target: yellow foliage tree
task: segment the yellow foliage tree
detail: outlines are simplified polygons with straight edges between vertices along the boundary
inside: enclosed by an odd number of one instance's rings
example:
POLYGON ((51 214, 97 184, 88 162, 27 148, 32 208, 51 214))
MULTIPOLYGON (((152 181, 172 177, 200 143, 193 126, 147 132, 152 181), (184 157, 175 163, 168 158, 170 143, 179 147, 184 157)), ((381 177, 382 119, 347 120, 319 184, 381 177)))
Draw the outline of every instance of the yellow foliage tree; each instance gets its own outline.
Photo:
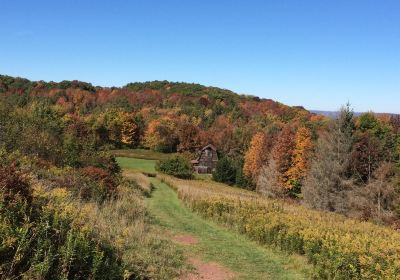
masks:
POLYGON ((132 146, 136 144, 135 141, 137 131, 138 127, 134 120, 132 115, 130 114, 124 113, 122 116, 121 140, 121 142, 127 145, 132 146))
POLYGON ((144 143, 145 147, 155 150, 161 141, 161 137, 159 133, 158 132, 159 120, 155 119, 155 120, 150 121, 145 132, 144 137, 144 143))

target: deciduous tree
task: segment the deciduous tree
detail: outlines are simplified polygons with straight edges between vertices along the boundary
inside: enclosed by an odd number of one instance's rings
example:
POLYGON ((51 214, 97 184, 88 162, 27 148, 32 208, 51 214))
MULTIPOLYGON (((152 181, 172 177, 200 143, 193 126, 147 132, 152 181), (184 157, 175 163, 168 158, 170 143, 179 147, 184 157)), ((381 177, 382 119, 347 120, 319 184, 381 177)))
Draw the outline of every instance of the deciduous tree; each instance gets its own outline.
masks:
POLYGON ((274 198, 284 197, 287 193, 286 189, 282 185, 278 180, 280 175, 277 170, 277 166, 275 160, 271 159, 270 161, 263 166, 258 177, 256 188, 256 191, 266 196, 274 198))
POLYGON ((295 134, 293 130, 290 126, 285 126, 280 133, 277 138, 277 140, 272 152, 272 156, 274 161, 275 161, 278 174, 277 180, 282 186, 288 190, 290 190, 292 187, 290 180, 289 174, 288 172, 293 165, 293 155, 295 147, 295 134))
POLYGON ((199 149, 201 145, 201 141, 199 133, 199 129, 196 125, 189 121, 190 120, 185 119, 178 123, 176 131, 179 142, 177 149, 178 152, 187 152, 194 153, 199 149))
POLYGON ((137 142, 138 138, 139 128, 135 121, 134 116, 134 115, 127 113, 121 113, 122 124, 121 125, 121 142, 126 145, 133 147, 137 145, 138 144, 137 142))
POLYGON ((164 118, 152 120, 148 125, 147 129, 144 136, 144 142, 145 146, 149 148, 157 151, 166 152, 172 152, 176 151, 176 148, 178 143, 178 139, 175 133, 175 128, 176 128, 175 124, 172 119, 168 117, 164 117, 164 118))
POLYGON ((293 186, 296 185, 301 185, 304 178, 309 168, 309 159, 310 159, 313 146, 310 128, 302 127, 297 130, 295 137, 295 147, 293 151, 293 159, 292 157, 293 162, 292 166, 287 172, 290 184, 293 186))
POLYGON ((244 162, 243 171, 246 176, 255 182, 256 182, 258 175, 262 165, 266 163, 269 155, 268 153, 268 149, 266 137, 264 133, 258 131, 253 137, 251 141, 250 146, 244 157, 244 162))

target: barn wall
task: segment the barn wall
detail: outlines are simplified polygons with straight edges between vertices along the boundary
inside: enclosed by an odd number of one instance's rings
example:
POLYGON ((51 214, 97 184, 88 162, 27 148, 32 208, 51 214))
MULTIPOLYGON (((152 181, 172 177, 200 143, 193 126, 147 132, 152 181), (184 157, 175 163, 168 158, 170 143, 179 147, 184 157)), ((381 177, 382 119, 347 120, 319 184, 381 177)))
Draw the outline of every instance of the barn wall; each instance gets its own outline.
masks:
POLYGON ((198 162, 195 167, 196 172, 201 173, 211 173, 213 169, 215 169, 217 161, 218 161, 218 156, 216 152, 212 148, 208 148, 203 150, 202 150, 198 160, 198 162), (206 154, 209 153, 209 155, 206 154))

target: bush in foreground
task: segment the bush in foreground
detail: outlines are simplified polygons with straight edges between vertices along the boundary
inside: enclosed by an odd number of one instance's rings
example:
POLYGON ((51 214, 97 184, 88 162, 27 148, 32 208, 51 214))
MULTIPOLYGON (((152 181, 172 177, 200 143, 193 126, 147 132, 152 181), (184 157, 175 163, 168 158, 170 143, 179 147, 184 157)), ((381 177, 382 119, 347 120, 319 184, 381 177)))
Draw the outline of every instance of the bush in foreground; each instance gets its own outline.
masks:
POLYGON ((32 187, 22 179, 13 166, 9 167, 0 167, 0 279, 122 279, 122 271, 117 257, 112 249, 98 240, 92 230, 84 226, 84 217, 80 210, 69 199, 66 190, 55 189, 50 192, 46 192, 37 188, 33 191, 32 187))
POLYGON ((174 156, 174 157, 157 162, 156 166, 156 170, 169 175, 184 179, 189 179, 193 178, 193 172, 192 167, 189 161, 183 157, 179 156, 174 156))
POLYGON ((41 279, 45 280, 90 279, 116 279, 120 280, 149 279, 159 280, 166 279, 176 279, 186 268, 184 255, 172 242, 163 238, 157 228, 149 225, 142 194, 149 195, 152 189, 151 181, 144 175, 138 174, 118 182, 118 186, 113 185, 112 194, 99 200, 96 194, 106 186, 108 175, 104 169, 90 167, 85 169, 73 170, 46 166, 43 170, 31 160, 22 158, 18 167, 2 157, 0 153, 0 279, 41 279), (92 190, 88 197, 81 195, 88 188, 92 190), (29 163, 29 171, 23 168, 25 161, 29 163))

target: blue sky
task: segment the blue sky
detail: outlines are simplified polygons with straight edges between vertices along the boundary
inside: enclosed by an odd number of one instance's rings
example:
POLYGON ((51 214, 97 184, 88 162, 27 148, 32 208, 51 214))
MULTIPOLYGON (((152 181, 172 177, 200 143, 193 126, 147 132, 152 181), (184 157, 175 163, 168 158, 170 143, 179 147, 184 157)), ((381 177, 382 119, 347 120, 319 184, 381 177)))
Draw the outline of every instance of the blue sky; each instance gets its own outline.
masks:
POLYGON ((193 82, 226 88, 237 92, 271 98, 290 105, 302 105, 309 109, 335 110, 349 100, 356 111, 400 112, 400 0, 293 0, 261 1, 173 0, 99 1, 80 0, 35 1, 1 0, 0 73, 37 80, 55 81, 77 79, 105 86, 120 86, 132 81, 164 80, 193 82))

